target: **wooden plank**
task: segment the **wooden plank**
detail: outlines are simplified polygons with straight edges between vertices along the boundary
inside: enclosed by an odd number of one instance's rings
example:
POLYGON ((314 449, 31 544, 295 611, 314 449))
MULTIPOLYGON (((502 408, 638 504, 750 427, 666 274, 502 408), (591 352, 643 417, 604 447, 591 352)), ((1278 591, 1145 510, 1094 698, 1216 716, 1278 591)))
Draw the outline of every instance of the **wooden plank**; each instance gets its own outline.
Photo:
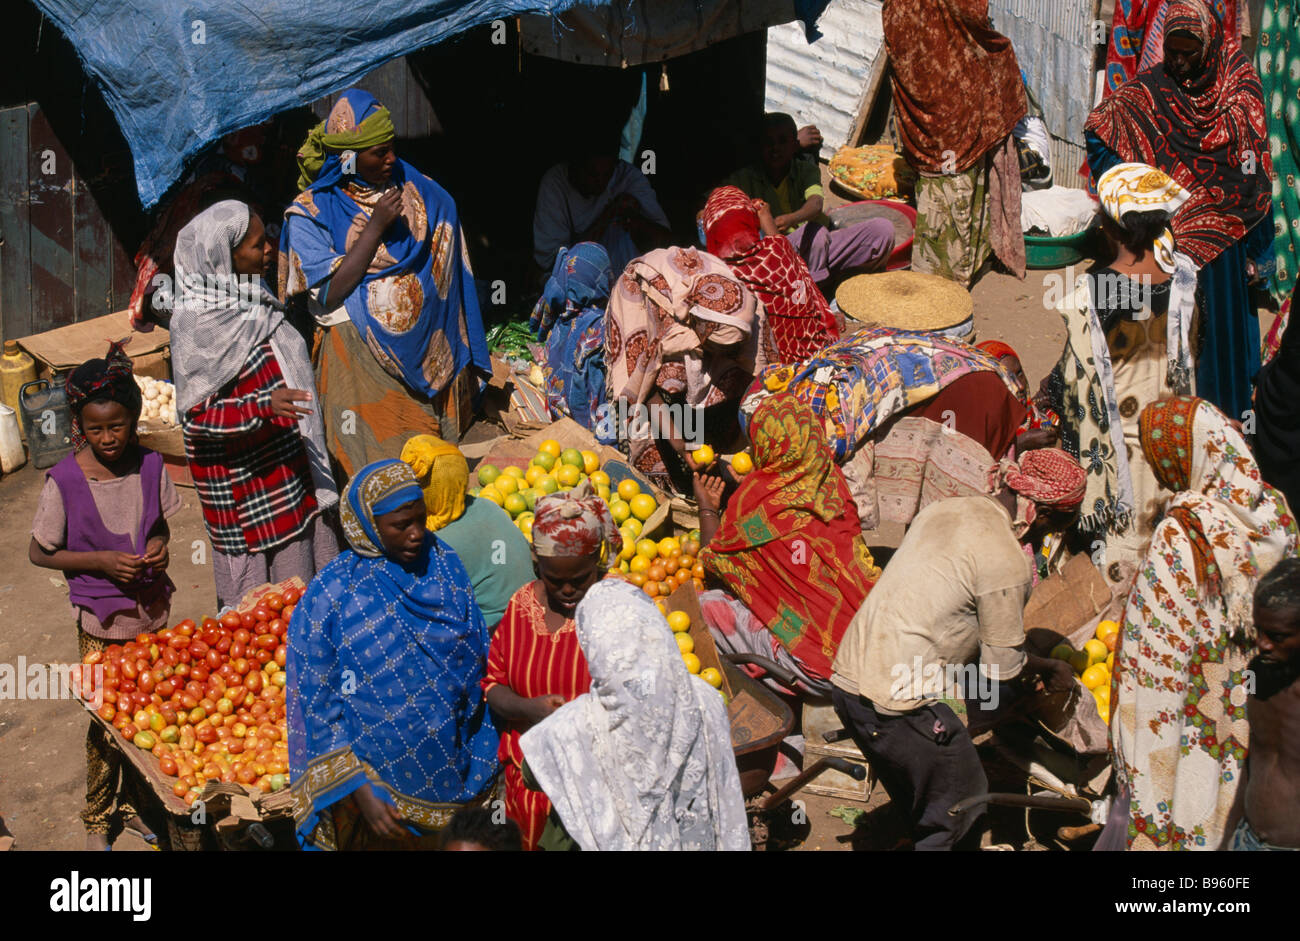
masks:
POLYGON ((26 106, 0 110, 0 336, 13 339, 32 333, 31 312, 30 236, 28 185, 28 114, 26 106))
POLYGON ((397 137, 402 138, 410 136, 407 132, 408 124, 406 83, 408 70, 404 59, 398 58, 387 63, 370 73, 359 83, 359 87, 371 93, 381 104, 389 109, 397 137))
POLYGON ((28 106, 29 142, 29 171, 32 303, 33 333, 75 322, 75 301, 73 283, 72 162, 38 105, 33 103, 28 106))
POLYGON ((846 139, 845 147, 857 147, 861 141, 863 132, 871 115, 887 69, 889 59, 883 41, 872 65, 872 68, 855 111, 854 119, 846 139))
POLYGON ((401 60, 406 76, 406 103, 405 107, 408 124, 406 136, 412 138, 432 137, 438 124, 432 105, 414 72, 408 56, 401 60))
POLYGON ((73 260, 74 316, 78 322, 111 313, 116 309, 112 305, 113 248, 116 242, 102 213, 87 184, 74 170, 72 182, 73 224, 73 260))

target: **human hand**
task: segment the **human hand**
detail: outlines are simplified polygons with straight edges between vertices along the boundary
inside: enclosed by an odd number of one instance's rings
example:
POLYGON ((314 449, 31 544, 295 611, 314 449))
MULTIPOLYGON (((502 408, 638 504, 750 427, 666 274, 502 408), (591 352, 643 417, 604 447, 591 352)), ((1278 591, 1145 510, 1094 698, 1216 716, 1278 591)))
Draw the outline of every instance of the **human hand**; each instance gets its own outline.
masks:
POLYGON ((1058 432, 1056 428, 1049 426, 1041 426, 1037 428, 1030 429, 1018 435, 1015 441, 1017 456, 1031 450, 1050 447, 1054 446, 1058 438, 1058 432))
POLYGON ((148 540, 143 561, 145 566, 160 572, 166 569, 169 563, 169 556, 167 539, 161 536, 155 536, 148 540))
POLYGON ((823 143, 823 138, 818 128, 814 125, 808 125, 798 129, 797 136, 798 145, 800 150, 808 150, 814 148, 820 149, 823 143))
POLYGON ((546 718, 557 709, 565 703, 564 698, 557 694, 549 694, 530 698, 526 700, 525 710, 530 724, 537 724, 546 718))
POLYGON ((766 234, 780 231, 777 221, 773 216, 769 204, 761 200, 755 200, 755 208, 758 218, 760 230, 766 234))
POLYGON ((145 567, 145 560, 140 556, 129 553, 113 551, 104 551, 97 554, 97 569, 112 581, 122 584, 128 584, 136 580, 142 573, 145 567))
POLYGON ((311 414, 311 410, 294 404, 298 401, 311 401, 311 394, 302 390, 283 388, 277 388, 271 392, 271 404, 272 410, 276 417, 290 419, 295 421, 311 414))
POLYGON ((393 222, 401 215, 402 205, 401 191, 397 187, 392 187, 382 193, 378 199, 371 214, 370 224, 377 226, 381 231, 386 231, 393 222))
POLYGON ((1039 673, 1047 692, 1068 692, 1075 686, 1075 675, 1070 665, 1063 660, 1051 659, 1045 663, 1044 667, 1039 673))
POLYGON ((773 223, 778 232, 783 232, 788 228, 792 227, 793 224, 791 220, 790 214, 783 214, 773 218, 773 223))
POLYGON ((354 793, 355 800, 364 818, 371 829, 377 836, 388 839, 399 839, 409 834, 402 825, 403 817, 396 807, 380 798, 370 783, 366 783, 354 793))
POLYGON ((725 481, 721 476, 696 472, 693 475, 693 485, 695 498, 701 511, 709 510, 718 513, 723 493, 725 489, 725 481))

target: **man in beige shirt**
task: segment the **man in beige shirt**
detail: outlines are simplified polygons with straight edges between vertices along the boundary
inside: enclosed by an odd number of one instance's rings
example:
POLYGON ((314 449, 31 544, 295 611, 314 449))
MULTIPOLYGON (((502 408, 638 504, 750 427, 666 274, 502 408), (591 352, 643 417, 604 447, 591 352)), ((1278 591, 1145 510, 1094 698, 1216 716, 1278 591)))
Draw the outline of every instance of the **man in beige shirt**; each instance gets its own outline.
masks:
MULTIPOLYGON (((987 780, 967 729, 942 699, 960 697, 991 710, 1040 677, 1050 689, 1068 689, 1075 679, 1063 661, 1039 658, 1024 652, 1023 610, 1033 584, 1033 563, 1012 531, 1017 494, 1010 486, 994 496, 958 497, 931 504, 918 514, 880 578, 849 625, 833 665, 833 703, 838 715, 877 773, 894 803, 911 819, 916 850, 950 850, 966 834, 979 813, 951 817, 947 810, 961 799, 987 792, 987 780)), ((1053 501, 1040 505, 1027 540, 1062 524, 1061 511, 1072 511, 1082 497, 1083 471, 1075 464, 1078 486, 1034 494, 1034 487, 1014 484, 1024 497, 1053 501)))

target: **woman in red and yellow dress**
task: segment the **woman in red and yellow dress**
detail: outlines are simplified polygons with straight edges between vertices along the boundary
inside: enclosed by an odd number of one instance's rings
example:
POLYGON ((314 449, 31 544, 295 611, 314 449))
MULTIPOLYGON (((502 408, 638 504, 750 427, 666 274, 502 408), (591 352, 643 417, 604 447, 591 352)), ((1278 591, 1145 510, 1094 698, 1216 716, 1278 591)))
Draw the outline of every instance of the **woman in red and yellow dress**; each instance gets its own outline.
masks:
POLYGON ((592 681, 577 636, 573 613, 589 588, 602 578, 621 548, 621 537, 606 505, 585 482, 576 489, 543 497, 537 504, 533 528, 533 556, 537 579, 522 586, 512 597, 491 642, 483 688, 501 734, 498 758, 505 772, 505 807, 507 816, 520 826, 525 850, 536 848, 552 806, 543 792, 526 788, 519 737, 565 703, 587 692, 592 681))

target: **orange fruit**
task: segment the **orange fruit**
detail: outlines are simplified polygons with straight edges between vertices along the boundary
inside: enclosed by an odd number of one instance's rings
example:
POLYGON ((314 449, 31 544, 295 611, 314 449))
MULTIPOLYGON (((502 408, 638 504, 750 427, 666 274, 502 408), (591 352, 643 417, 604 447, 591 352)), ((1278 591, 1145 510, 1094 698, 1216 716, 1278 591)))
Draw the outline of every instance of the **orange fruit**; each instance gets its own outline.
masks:
POLYGON ((650 597, 656 597, 660 595, 660 587, 658 582, 647 579, 641 586, 643 591, 650 597))
POLYGON ((733 456, 731 463, 731 467, 736 474, 742 476, 751 472, 754 467, 752 459, 747 452, 739 452, 733 456))
POLYGON ((693 652, 694 648, 694 642, 688 633, 675 633, 674 638, 678 646, 680 653, 684 654, 693 652))
POLYGON ((619 482, 616 491, 619 497, 624 501, 630 503, 633 498, 640 494, 641 490, 639 483, 634 479, 628 478, 619 482))
POLYGON ((692 458, 696 464, 702 467, 706 467, 714 461, 715 455, 712 447, 706 444, 692 452, 692 458))
POLYGON ((591 474, 599 470, 600 462, 598 455, 594 451, 586 450, 580 451, 583 462, 583 468, 586 473, 591 474))
POLYGON ((684 584, 692 579, 692 573, 685 569, 679 569, 675 574, 671 576, 679 586, 684 584))
POLYGON ((690 618, 686 611, 672 611, 667 616, 667 621, 671 629, 675 632, 687 631, 690 626, 690 618))
POLYGON ((651 564, 647 570, 647 577, 652 580, 657 581, 661 581, 665 578, 667 573, 663 564, 661 561, 656 561, 651 564))
POLYGON ((670 536, 659 539, 658 546, 659 553, 661 557, 668 558, 675 553, 680 555, 680 544, 678 540, 670 536))
POLYGON ((558 460, 562 453, 561 445, 555 439, 546 439, 538 447, 539 453, 545 453, 558 460))
POLYGON ((577 467, 570 464, 565 464, 556 471, 555 478, 561 487, 570 488, 577 485, 581 478, 581 472, 577 467))
POLYGON ((632 584, 638 587, 643 586, 647 580, 646 576, 644 572, 631 572, 627 578, 632 584))
POLYGON ((684 653, 683 658, 689 673, 694 674, 700 673, 701 665, 698 657, 693 653, 684 653))
POLYGON ((644 522, 654 513, 657 508, 657 502, 650 494, 635 494, 629 503, 633 516, 644 522))

